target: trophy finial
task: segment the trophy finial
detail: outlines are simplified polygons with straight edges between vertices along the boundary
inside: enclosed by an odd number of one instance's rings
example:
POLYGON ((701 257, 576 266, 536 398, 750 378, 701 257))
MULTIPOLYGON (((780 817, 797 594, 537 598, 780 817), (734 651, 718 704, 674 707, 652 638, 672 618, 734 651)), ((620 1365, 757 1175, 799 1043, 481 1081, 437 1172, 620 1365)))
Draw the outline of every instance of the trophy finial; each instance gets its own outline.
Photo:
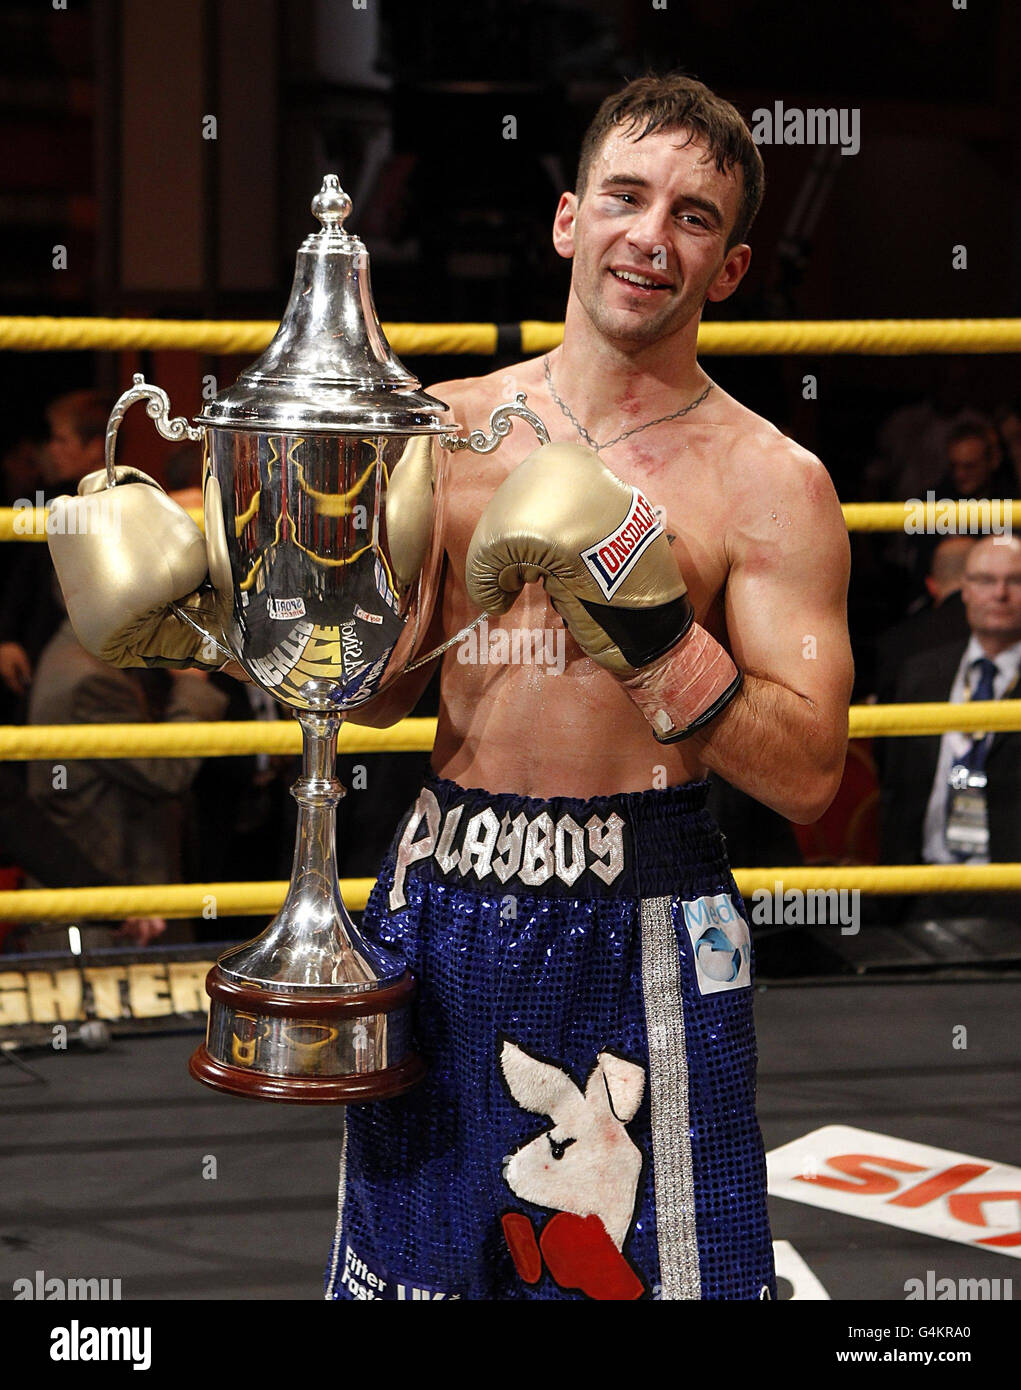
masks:
POLYGON ((332 174, 324 176, 321 188, 311 203, 311 210, 327 232, 339 232, 343 230, 342 225, 352 208, 351 198, 341 187, 337 176, 332 174))

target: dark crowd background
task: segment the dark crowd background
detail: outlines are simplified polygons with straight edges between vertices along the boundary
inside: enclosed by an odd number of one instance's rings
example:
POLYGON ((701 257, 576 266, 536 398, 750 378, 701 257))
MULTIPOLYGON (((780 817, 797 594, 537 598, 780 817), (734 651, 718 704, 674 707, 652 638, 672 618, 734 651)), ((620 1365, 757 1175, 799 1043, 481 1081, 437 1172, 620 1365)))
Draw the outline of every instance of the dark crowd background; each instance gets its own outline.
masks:
MULTIPOLYGON (((758 107, 834 107, 860 110, 860 149, 763 145, 768 191, 752 236, 753 264, 739 292, 706 319, 1006 317, 1021 314, 1021 201, 1018 60, 1021 14, 1011 1, 896 0, 881 7, 789 0, 781 7, 707 0, 491 0, 407 2, 331 0, 67 0, 66 8, 11 0, 0 13, 0 281, 4 314, 209 319, 279 318, 321 174, 336 171, 355 202, 349 223, 371 250, 377 308, 383 321, 562 319, 570 269, 552 250, 549 227, 559 192, 572 186, 580 137, 601 99, 635 75, 678 67, 704 80, 748 116, 758 107)), ((843 501, 1021 494, 1021 403, 1015 355, 819 356, 706 358, 718 383, 823 458, 843 501)), ((94 420, 139 369, 169 391, 175 414, 197 414, 205 387, 227 385, 248 360, 177 352, 3 352, 2 504, 68 490, 97 458, 94 420)), ((176 807, 178 878, 282 878, 289 871, 293 809, 285 789, 297 771, 287 760, 219 759, 194 768, 162 798, 176 807)), ((966 640, 968 628, 955 585, 934 577, 935 549, 894 537, 854 535, 850 603, 858 701, 895 694, 903 621, 944 610, 920 645, 966 640)), ((879 775, 873 744, 853 743, 841 801, 827 825, 796 830, 722 786, 714 793, 736 865, 880 860, 879 775)), ((62 620, 42 546, 0 545, 0 722, 32 719, 33 681, 62 620)), ((351 789, 341 808, 342 873, 371 875, 427 763, 424 756, 346 758, 342 777, 365 765, 365 789, 351 789)), ((13 816, 0 853, 15 881, 109 882, 117 873, 49 830, 34 840, 54 847, 33 869, 19 850, 40 797, 26 810, 24 765, 0 766, 13 816)), ((218 676, 200 684, 156 675, 126 678, 119 695, 154 718, 269 718, 276 713, 218 676)), ((198 458, 160 441, 141 411, 125 420, 120 448, 187 502, 198 481, 198 458)), ((425 383, 494 370, 500 358, 406 358, 425 383)), ((234 920, 194 928, 219 937, 252 925, 234 920)), ((144 881, 134 860, 119 868, 126 880, 144 881)), ((435 711, 435 681, 418 712, 435 711)))

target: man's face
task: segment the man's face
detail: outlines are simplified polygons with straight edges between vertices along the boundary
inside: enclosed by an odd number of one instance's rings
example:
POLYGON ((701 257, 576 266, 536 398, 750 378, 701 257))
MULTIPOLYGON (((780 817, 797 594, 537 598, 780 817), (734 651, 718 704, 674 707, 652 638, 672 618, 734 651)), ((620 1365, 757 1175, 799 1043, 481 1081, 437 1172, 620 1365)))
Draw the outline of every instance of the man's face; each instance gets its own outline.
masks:
POLYGON ((988 481, 992 471, 992 457, 989 442, 978 436, 961 439, 948 447, 949 470, 959 496, 966 497, 979 494, 988 481))
POLYGON ((678 331, 698 314, 707 298, 716 301, 729 297, 746 271, 751 254, 747 245, 725 249, 738 212, 742 177, 739 169, 721 173, 704 145, 685 130, 658 132, 638 140, 615 129, 607 136, 590 169, 584 196, 563 194, 554 224, 554 243, 561 256, 573 258, 572 289, 598 331, 611 340, 642 347, 678 331))
POLYGON ((965 604, 969 626, 976 635, 993 637, 1011 642, 1021 639, 1021 543, 1013 539, 1007 544, 997 544, 991 539, 976 543, 968 561, 962 586, 962 598, 965 604))
POLYGON ((50 423, 50 432, 44 468, 44 474, 47 482, 58 482, 65 479, 77 481, 95 466, 94 460, 95 450, 87 447, 76 430, 70 422, 55 416, 50 423))

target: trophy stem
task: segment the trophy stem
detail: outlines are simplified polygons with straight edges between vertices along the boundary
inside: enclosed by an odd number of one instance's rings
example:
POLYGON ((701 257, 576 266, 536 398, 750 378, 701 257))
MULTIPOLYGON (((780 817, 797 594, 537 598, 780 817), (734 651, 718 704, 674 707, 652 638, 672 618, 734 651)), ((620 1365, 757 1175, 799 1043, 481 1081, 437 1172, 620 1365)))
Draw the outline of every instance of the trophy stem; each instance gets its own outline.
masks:
POLYGON ((261 936, 220 956, 219 967, 225 975, 274 989, 314 989, 338 993, 360 993, 387 988, 405 973, 405 968, 384 949, 366 942, 352 921, 341 896, 336 845, 336 806, 346 791, 336 776, 336 743, 343 716, 338 712, 302 711, 298 718, 303 732, 303 771, 291 791, 298 805, 298 820, 291 881, 281 910, 261 936))
POLYGON ((341 897, 336 842, 336 807, 347 791, 336 776, 336 744, 343 716, 337 713, 303 712, 298 716, 303 735, 302 774, 290 790, 298 806, 298 820, 290 886, 279 916, 293 916, 315 903, 325 907, 344 928, 343 934, 349 936, 354 928, 341 897))
POLYGON ((411 1046, 410 1007, 415 986, 405 967, 382 949, 366 942, 353 924, 341 897, 336 846, 336 807, 345 790, 336 776, 336 745, 342 717, 339 713, 310 711, 298 715, 303 733, 303 773, 291 790, 299 809, 292 878, 282 909, 262 936, 223 955, 206 980, 211 1003, 207 1040, 190 1059, 191 1075, 216 1089, 239 1095, 304 1103, 363 1102, 398 1095, 422 1078, 425 1066, 411 1046))

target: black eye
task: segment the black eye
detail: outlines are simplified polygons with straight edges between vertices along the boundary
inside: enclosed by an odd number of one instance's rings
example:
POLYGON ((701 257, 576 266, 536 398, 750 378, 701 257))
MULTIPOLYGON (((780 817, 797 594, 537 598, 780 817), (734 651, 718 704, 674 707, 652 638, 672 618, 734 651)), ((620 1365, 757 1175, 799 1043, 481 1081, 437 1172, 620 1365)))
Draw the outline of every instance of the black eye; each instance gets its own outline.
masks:
POLYGON ((576 1138, 568 1138, 560 1141, 554 1140, 552 1136, 548 1134, 547 1137, 550 1145, 552 1157, 558 1161, 562 1159, 567 1149, 576 1142, 576 1138))

